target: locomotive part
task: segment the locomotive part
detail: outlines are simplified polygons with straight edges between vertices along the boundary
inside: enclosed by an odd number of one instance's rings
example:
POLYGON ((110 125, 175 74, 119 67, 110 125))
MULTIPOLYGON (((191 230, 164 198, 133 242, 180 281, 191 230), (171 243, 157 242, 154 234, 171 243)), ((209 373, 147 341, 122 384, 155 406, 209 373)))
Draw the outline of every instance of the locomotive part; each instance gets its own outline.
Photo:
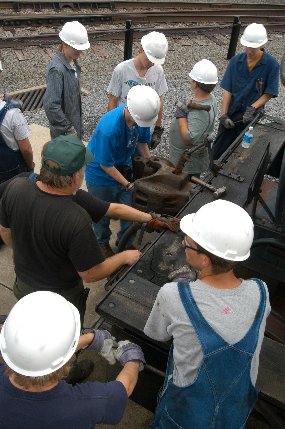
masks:
POLYGON ((156 157, 148 161, 144 161, 141 157, 135 157, 134 162, 135 177, 142 177, 135 181, 133 203, 135 208, 144 211, 153 211, 174 216, 189 200, 189 195, 192 189, 192 185, 188 180, 188 173, 182 173, 179 175, 173 174, 174 168, 173 164, 169 161, 162 158, 156 157))

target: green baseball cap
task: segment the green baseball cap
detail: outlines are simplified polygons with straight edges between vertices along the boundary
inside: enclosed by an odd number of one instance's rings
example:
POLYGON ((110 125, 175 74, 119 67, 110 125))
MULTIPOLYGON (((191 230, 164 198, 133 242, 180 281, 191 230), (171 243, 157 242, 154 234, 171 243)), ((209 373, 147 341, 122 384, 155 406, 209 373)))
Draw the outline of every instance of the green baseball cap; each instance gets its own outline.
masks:
POLYGON ((44 168, 53 174, 60 176, 69 176, 80 170, 84 165, 89 163, 93 161, 93 154, 88 150, 86 148, 81 140, 77 136, 69 134, 71 135, 63 135, 59 136, 52 140, 48 143, 44 152, 42 162, 44 168), (58 164, 60 168, 58 169, 52 168, 45 164, 45 161, 52 161, 58 164))

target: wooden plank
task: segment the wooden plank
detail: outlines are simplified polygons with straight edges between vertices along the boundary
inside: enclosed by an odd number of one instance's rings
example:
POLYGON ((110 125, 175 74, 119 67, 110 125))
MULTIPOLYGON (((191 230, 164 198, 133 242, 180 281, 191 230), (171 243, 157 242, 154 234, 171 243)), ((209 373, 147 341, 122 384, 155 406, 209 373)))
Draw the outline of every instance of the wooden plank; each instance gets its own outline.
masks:
POLYGON ((33 51, 30 49, 14 49, 14 51, 19 61, 24 61, 32 59, 34 56, 33 51))

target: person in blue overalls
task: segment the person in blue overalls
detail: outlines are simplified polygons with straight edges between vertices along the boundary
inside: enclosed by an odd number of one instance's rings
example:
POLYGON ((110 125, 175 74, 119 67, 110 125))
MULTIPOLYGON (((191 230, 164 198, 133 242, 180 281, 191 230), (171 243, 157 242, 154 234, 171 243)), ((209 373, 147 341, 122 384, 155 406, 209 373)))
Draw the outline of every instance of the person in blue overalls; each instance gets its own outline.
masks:
POLYGON ((198 274, 196 281, 181 281, 166 284, 160 289, 144 329, 146 335, 158 341, 173 341, 169 357, 164 385, 160 393, 157 407, 151 429, 239 429, 243 428, 257 398, 255 386, 258 370, 259 355, 264 333, 266 319, 270 311, 267 287, 261 280, 255 279, 244 280, 236 277, 233 271, 235 263, 248 259, 253 238, 253 224, 249 215, 240 206, 224 200, 218 200, 202 206, 196 213, 185 215, 180 222, 180 228, 185 235, 182 242, 187 262, 198 274))
POLYGON ((213 145, 213 158, 218 159, 251 121, 259 110, 273 97, 278 97, 279 69, 279 64, 275 58, 260 48, 268 41, 266 29, 262 24, 253 23, 246 27, 240 41, 241 44, 246 47, 245 52, 236 55, 230 60, 224 76, 221 82, 221 86, 224 90, 221 110, 220 123, 216 139, 213 145))
MULTIPOLYGON (((108 202, 132 205, 132 192, 134 185, 132 171, 132 157, 137 149, 142 157, 149 158, 150 127, 155 124, 160 110, 160 99, 156 91, 148 86, 138 85, 130 89, 127 96, 127 103, 120 106, 106 113, 99 122, 88 144, 88 149, 94 154, 94 160, 86 167, 86 181, 88 190, 91 194, 108 202)), ((114 253, 109 243, 111 235, 110 219, 105 216, 94 226, 97 238, 105 257, 111 257, 114 253)), ((122 220, 120 230, 117 236, 118 242, 131 223, 122 220)))

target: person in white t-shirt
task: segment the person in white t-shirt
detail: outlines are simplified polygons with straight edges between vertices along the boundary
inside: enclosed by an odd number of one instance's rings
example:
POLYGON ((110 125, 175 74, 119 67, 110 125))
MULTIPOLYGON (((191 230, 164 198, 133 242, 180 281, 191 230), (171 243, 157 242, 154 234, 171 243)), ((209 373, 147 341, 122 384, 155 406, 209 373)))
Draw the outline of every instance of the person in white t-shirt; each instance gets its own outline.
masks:
POLYGON ((122 104, 126 103, 128 91, 134 86, 139 85, 144 85, 149 86, 157 92, 160 98, 161 105, 157 121, 154 128, 151 141, 150 148, 154 149, 160 142, 163 131, 162 123, 163 109, 163 96, 168 90, 167 84, 162 66, 164 64, 166 55, 168 50, 168 43, 164 34, 154 31, 142 37, 140 47, 138 53, 135 58, 124 61, 118 64, 113 71, 112 77, 107 90, 109 97, 107 110, 110 111, 122 104))
POLYGON ((22 103, 18 100, 8 99, 0 101, 0 183, 1 183, 11 178, 24 171, 32 171, 34 167, 33 158, 33 153, 29 138, 29 130, 28 125, 24 116, 20 109, 22 103))

